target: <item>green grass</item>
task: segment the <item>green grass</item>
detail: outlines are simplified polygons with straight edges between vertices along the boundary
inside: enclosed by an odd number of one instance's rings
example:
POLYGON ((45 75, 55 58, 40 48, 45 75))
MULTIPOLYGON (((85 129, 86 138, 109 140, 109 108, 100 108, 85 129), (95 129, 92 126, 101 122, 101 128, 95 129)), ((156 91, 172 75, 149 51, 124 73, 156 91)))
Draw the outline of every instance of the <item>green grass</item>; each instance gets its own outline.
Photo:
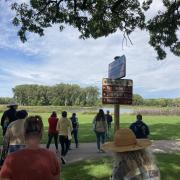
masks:
MULTIPOLYGON (((150 138, 156 140, 165 140, 180 139, 180 130, 179 132, 180 126, 180 116, 143 116, 144 121, 149 125, 151 133, 150 138)), ((92 121, 95 115, 91 114, 87 114, 77 113, 80 125, 79 132, 79 138, 80 142, 94 142, 95 140, 95 135, 93 131, 92 130, 92 121)), ((51 113, 30 113, 30 115, 35 114, 41 115, 42 116, 45 128, 44 130, 44 134, 43 138, 42 143, 46 143, 47 142, 48 132, 48 122, 47 120, 50 114, 51 113)), ((121 127, 129 127, 130 124, 135 121, 135 116, 133 115, 123 114, 120 118, 121 127)), ((0 139, 2 143, 2 135, 0 139)), ((0 129, 0 135, 2 134, 0 129)), ((0 113, 1 117, 2 113, 0 113)), ((113 126, 112 124, 112 128, 113 130, 113 126)), ((57 115, 60 116, 60 115, 61 114, 57 115)), ((71 115, 70 113, 69 116, 71 115)))
MULTIPOLYGON (((97 160, 89 160, 77 162, 69 165, 63 166, 62 169, 61 180, 88 180, 108 180, 112 172, 112 159, 108 157, 104 157, 106 158, 101 158, 97 160)), ((160 170, 161 176, 161 180, 177 180, 179 179, 180 165, 179 167, 180 158, 180 154, 156 154, 157 164, 160 170)))

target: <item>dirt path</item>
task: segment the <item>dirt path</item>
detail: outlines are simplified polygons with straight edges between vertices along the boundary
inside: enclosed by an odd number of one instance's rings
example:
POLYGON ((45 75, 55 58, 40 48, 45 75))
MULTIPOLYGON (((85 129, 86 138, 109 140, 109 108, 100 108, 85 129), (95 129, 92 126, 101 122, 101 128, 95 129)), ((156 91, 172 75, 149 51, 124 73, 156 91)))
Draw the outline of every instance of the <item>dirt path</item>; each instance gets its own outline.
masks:
MULTIPOLYGON (((96 143, 81 143, 79 148, 74 148, 74 144, 72 144, 72 150, 69 151, 66 157, 67 162, 70 163, 82 160, 85 160, 98 157, 97 158, 105 156, 110 156, 113 154, 109 153, 98 153, 96 145, 96 143)), ((180 154, 180 140, 155 140, 157 141, 153 141, 152 148, 153 152, 156 153, 174 153, 179 152, 180 154)), ((54 151, 55 150, 54 144, 53 146, 52 144, 50 149, 54 151)), ((45 146, 44 144, 43 146, 45 146)))

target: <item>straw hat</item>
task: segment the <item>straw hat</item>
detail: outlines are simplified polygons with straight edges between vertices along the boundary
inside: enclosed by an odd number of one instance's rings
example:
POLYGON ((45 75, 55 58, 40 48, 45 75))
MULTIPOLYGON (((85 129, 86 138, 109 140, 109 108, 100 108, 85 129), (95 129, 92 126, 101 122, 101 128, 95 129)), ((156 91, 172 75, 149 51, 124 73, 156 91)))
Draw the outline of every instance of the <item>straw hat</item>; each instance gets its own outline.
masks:
POLYGON ((8 107, 17 106, 19 105, 15 102, 10 102, 7 106, 8 107))
POLYGON ((136 137, 132 130, 131 130, 127 128, 123 128, 116 131, 114 138, 114 142, 109 142, 105 143, 102 147, 102 149, 106 151, 119 152, 135 151, 138 150, 143 149, 151 145, 152 144, 150 140, 148 139, 136 139, 136 137))

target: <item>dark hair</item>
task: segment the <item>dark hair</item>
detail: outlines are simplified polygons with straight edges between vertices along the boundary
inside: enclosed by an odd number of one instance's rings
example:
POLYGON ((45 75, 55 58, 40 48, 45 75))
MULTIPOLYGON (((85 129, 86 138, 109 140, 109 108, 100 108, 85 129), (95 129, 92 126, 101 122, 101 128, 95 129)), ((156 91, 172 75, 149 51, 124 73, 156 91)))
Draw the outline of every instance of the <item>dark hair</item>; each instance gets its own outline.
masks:
POLYGON ((76 113, 73 113, 72 116, 76 116, 76 113))
POLYGON ((26 119, 24 126, 24 130, 25 138, 29 137, 34 136, 41 138, 42 138, 43 129, 43 125, 42 118, 40 116, 36 115, 35 116, 31 116, 26 119))
POLYGON ((101 120, 105 121, 105 115, 103 109, 99 109, 99 111, 96 117, 96 121, 100 121, 101 120))
POLYGON ((57 117, 57 115, 55 111, 53 111, 51 115, 51 117, 57 117))
POLYGON ((25 110, 20 110, 18 111, 17 111, 16 115, 17 119, 23 119, 27 117, 28 115, 27 111, 25 110))
POLYGON ((138 120, 142 120, 142 116, 143 115, 139 114, 136 116, 138 120))
POLYGON ((65 111, 62 112, 62 117, 67 117, 67 112, 65 111))

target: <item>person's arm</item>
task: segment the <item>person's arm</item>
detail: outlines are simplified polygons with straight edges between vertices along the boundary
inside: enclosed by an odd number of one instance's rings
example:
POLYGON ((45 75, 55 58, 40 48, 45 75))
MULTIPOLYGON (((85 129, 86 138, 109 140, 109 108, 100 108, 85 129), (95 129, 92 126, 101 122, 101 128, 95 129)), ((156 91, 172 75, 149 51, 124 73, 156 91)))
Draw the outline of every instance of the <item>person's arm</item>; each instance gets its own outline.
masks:
POLYGON ((4 112, 1 119, 1 126, 3 127, 4 126, 4 122, 6 118, 6 112, 4 112))
POLYGON ((72 133, 73 129, 72 122, 69 118, 69 124, 70 130, 72 133))
POLYGON ((60 127, 60 120, 58 120, 56 128, 56 129, 59 133, 60 127))

